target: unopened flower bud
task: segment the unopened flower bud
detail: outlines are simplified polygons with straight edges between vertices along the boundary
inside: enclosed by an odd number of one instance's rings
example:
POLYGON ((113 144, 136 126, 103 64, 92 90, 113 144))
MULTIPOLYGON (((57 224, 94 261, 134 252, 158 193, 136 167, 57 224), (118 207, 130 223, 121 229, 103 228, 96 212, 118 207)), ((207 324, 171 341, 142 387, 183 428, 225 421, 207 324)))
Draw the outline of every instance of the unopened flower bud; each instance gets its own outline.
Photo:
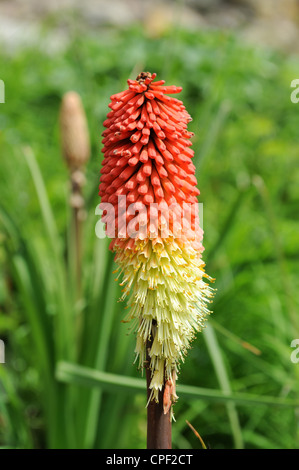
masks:
POLYGON ((80 97, 76 92, 70 91, 65 94, 62 101, 60 116, 61 139, 63 155, 71 172, 85 165, 89 159, 90 153, 90 144, 89 135, 86 117, 80 97))

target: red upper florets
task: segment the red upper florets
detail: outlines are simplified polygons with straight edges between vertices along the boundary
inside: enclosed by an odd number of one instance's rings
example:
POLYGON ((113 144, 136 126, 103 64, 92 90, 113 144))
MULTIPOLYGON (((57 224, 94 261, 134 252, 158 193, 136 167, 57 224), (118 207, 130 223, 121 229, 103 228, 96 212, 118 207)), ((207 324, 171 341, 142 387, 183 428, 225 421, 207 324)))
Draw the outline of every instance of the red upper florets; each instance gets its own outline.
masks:
POLYGON ((103 125, 107 128, 103 133, 103 146, 104 159, 102 165, 99 193, 103 202, 107 202, 116 206, 118 202, 118 196, 126 196, 127 207, 133 203, 141 203, 147 206, 153 203, 179 204, 196 202, 199 191, 196 187, 195 168, 191 160, 195 153, 190 149, 192 133, 187 131, 187 125, 191 118, 180 100, 165 95, 181 92, 182 88, 174 86, 164 86, 164 81, 153 81, 157 75, 143 72, 134 80, 128 80, 129 89, 111 96, 110 111, 103 125))
POLYGON ((112 111, 108 113, 107 118, 103 123, 107 130, 103 132, 104 156, 100 189, 100 195, 103 201, 114 202, 118 187, 122 189, 117 193, 126 194, 135 191, 129 195, 132 203, 138 195, 145 196, 144 204, 165 197, 169 199, 175 194, 176 199, 188 200, 199 193, 195 187, 196 181, 194 174, 195 168, 190 159, 193 157, 193 151, 189 149, 191 145, 190 138, 194 135, 187 131, 187 124, 191 119, 184 106, 180 100, 166 96, 166 93, 179 93, 183 88, 174 86, 164 86, 164 80, 153 82, 156 75, 142 72, 135 80, 128 80, 129 89, 111 96, 111 102, 109 106, 112 111), (153 197, 146 197, 149 190, 153 197))

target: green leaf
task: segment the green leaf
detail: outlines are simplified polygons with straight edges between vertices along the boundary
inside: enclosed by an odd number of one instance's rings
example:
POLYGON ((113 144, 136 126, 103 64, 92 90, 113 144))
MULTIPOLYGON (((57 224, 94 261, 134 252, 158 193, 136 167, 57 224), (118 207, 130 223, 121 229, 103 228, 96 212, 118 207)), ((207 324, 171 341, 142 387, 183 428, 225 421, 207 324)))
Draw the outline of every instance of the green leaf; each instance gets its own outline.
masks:
MULTIPOLYGON (((146 380, 119 375, 101 371, 98 371, 79 365, 61 361, 57 364, 56 373, 57 380, 67 383, 73 383, 91 387, 98 387, 111 392, 120 392, 129 394, 136 393, 144 393, 146 396, 146 380)), ((285 398, 266 396, 262 396, 246 393, 225 393, 220 390, 214 389, 203 388, 187 385, 177 385, 177 391, 180 397, 187 398, 201 399, 223 403, 232 402, 238 403, 244 405, 271 405, 278 406, 295 407, 299 406, 299 400, 294 400, 285 398)))

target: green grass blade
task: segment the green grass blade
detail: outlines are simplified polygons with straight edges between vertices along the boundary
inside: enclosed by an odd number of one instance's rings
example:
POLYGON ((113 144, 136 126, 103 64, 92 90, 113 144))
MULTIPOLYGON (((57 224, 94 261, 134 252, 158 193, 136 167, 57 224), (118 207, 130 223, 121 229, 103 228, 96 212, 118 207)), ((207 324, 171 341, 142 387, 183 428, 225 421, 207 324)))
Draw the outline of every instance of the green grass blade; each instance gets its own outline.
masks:
POLYGON ((38 201, 41 209, 41 214, 44 222, 51 246, 53 253, 57 257, 59 257, 61 253, 61 244, 57 229, 55 220, 50 203, 48 197, 43 178, 36 160, 34 153, 30 147, 25 147, 23 150, 24 157, 29 169, 36 191, 38 197, 38 201))
POLYGON ((66 271, 61 248, 61 244, 51 206, 48 197, 44 181, 34 154, 30 147, 24 147, 24 154, 36 191, 43 221, 45 226, 53 257, 53 263, 56 279, 57 295, 59 314, 57 317, 57 325, 58 345, 57 352, 60 359, 73 359, 75 356, 75 330, 74 313, 68 302, 68 288, 66 278, 66 271))
MULTIPOLYGON (((226 369, 222 356, 218 342, 212 326, 208 325, 204 332, 204 336, 217 377, 220 387, 224 394, 231 393, 231 388, 228 375, 226 369)), ((243 444, 242 433, 240 426, 237 409, 234 403, 231 402, 226 404, 227 410, 228 415, 236 448, 243 448, 243 444)))
MULTIPOLYGON (((94 387, 98 387, 111 392, 121 392, 130 394, 139 393, 144 394, 146 387, 146 382, 142 379, 114 374, 96 370, 75 364, 60 361, 57 365, 56 370, 56 376, 58 380, 67 383, 72 383, 79 384, 83 386, 94 387)), ((224 403, 229 402, 233 402, 245 405, 261 405, 280 406, 295 407, 299 406, 299 400, 294 400, 280 397, 262 396, 246 393, 240 393, 224 392, 217 389, 211 389, 185 385, 177 385, 177 391, 180 397, 199 399, 224 403)))

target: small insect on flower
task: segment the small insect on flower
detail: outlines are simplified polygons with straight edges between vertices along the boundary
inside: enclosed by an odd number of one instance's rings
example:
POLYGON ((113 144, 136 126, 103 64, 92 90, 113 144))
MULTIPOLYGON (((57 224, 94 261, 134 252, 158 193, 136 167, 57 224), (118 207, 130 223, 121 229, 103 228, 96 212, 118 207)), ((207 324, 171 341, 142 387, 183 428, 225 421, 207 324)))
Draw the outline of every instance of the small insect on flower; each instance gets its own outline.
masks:
POLYGON ((141 368, 148 364, 151 372, 151 399, 158 401, 159 391, 164 390, 164 411, 168 412, 172 403, 176 400, 175 383, 180 364, 197 332, 201 330, 209 313, 208 304, 213 296, 213 290, 204 279, 212 280, 204 271, 202 238, 203 234, 199 224, 197 197, 199 193, 192 158, 194 154, 190 140, 193 134, 186 129, 191 118, 181 101, 167 95, 181 92, 181 87, 164 85, 164 80, 154 81, 157 75, 142 71, 135 80, 128 80, 128 89, 111 96, 110 110, 104 123, 106 129, 103 133, 103 158, 99 191, 103 213, 102 219, 111 238, 110 249, 117 253, 115 257, 124 288, 122 299, 128 297, 129 313, 124 321, 130 321, 137 340, 135 352, 141 368), (111 225, 115 230, 115 236, 111 237, 111 225))

